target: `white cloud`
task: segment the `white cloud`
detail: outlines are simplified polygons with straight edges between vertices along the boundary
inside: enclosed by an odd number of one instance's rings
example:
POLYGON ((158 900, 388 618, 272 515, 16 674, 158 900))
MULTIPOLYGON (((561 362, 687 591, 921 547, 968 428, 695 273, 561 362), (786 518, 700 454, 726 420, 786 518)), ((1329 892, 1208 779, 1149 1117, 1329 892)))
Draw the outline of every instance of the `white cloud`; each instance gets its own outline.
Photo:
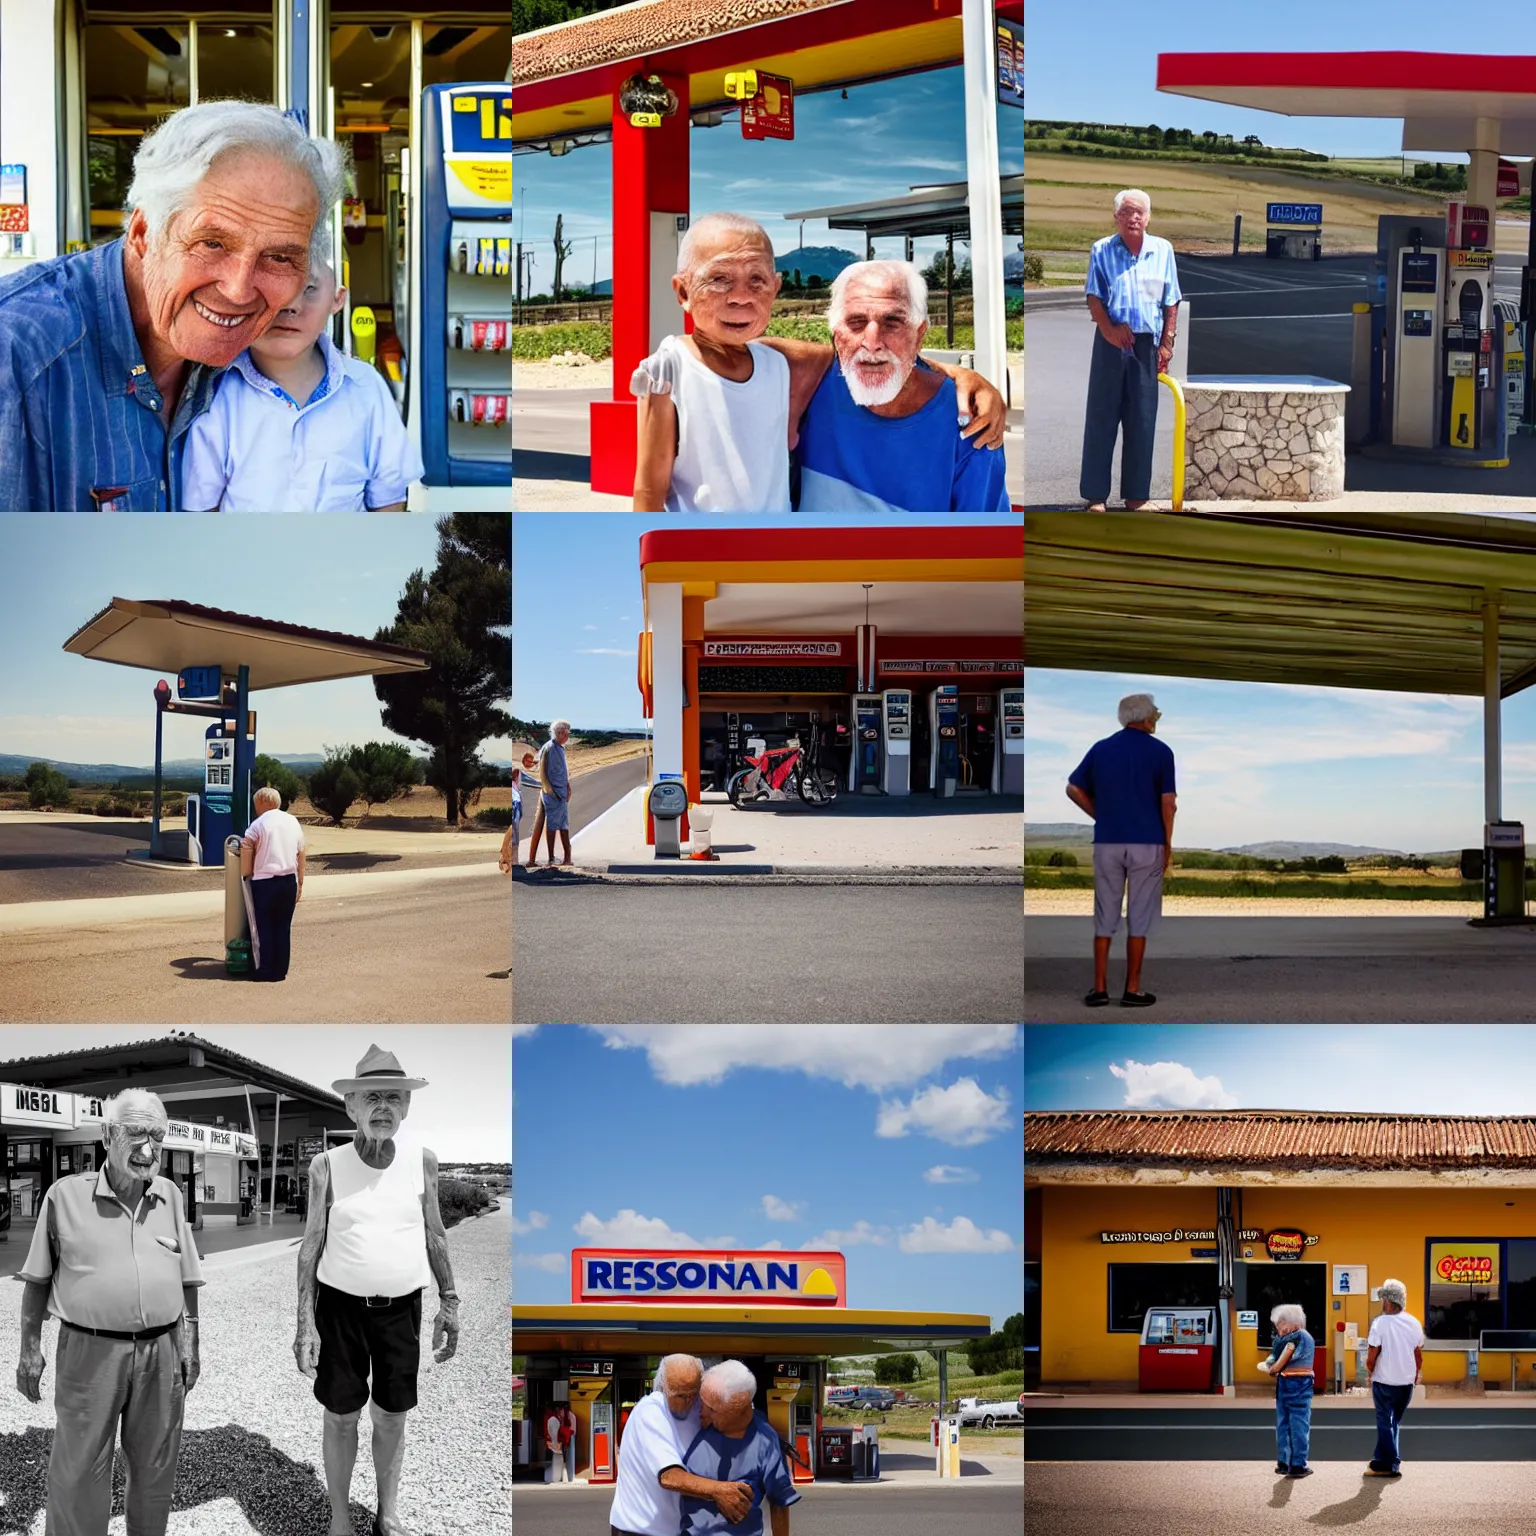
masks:
POLYGON ((593 1212, 587 1211, 574 1226, 573 1231, 594 1243, 619 1247, 697 1248, 720 1245, 717 1239, 696 1240, 686 1233, 672 1229, 664 1219, 643 1216, 631 1208, 623 1208, 607 1221, 600 1220, 593 1212))
POLYGON ((782 1250, 785 1246, 782 1240, 776 1239, 759 1244, 760 1248, 766 1250, 782 1250))
POLYGON ((534 1024, 513 1024, 511 1027, 513 1039, 532 1034, 541 1026, 534 1024))
POLYGON ((1019 1031, 1012 1025, 918 1025, 893 1029, 885 1025, 848 1025, 828 1030, 814 1025, 643 1025, 595 1026, 607 1045, 614 1049, 645 1049, 654 1075, 665 1084, 688 1086, 718 1082, 737 1067, 796 1071, 879 1092, 919 1081, 954 1058, 994 1058, 1015 1050, 1019 1031))
POLYGON ((1012 1125, 1007 1113, 1010 1098, 1004 1088, 989 1096, 971 1077, 961 1078, 948 1088, 935 1084, 914 1095, 909 1103, 895 1100, 881 1102, 875 1134, 885 1138, 903 1137, 913 1130, 955 1146, 975 1146, 1012 1125))
POLYGON ((924 1181, 933 1184, 952 1184, 973 1183, 979 1181, 979 1176, 974 1170, 959 1166, 940 1164, 926 1170, 923 1175, 924 1181))
POLYGON ((946 1227, 929 1215, 920 1223, 900 1233, 899 1246, 903 1253, 996 1253, 1013 1251, 1015 1245, 1007 1233, 999 1229, 979 1229, 968 1217, 958 1216, 946 1227))
POLYGON ((569 1269, 569 1255, 559 1253, 537 1254, 519 1253, 514 1254, 514 1266, 539 1270, 554 1273, 562 1273, 569 1269))
POLYGON ((627 649, 616 647, 591 647, 578 649, 575 654, 588 655, 634 657, 637 652, 633 649, 627 649))
POLYGON ((888 1246, 888 1228, 873 1228, 867 1220, 859 1219, 852 1228, 844 1230, 830 1229, 800 1245, 801 1251, 822 1250, 839 1250, 849 1247, 864 1245, 888 1246))
POLYGON ((797 1221, 802 1218, 805 1207, 803 1202, 786 1202, 771 1194, 765 1194, 762 1198, 763 1213, 769 1220, 782 1222, 797 1221))
POLYGON ((526 1222, 522 1222, 514 1215, 512 1219, 512 1229, 514 1234, 520 1235, 528 1232, 547 1228, 549 1221, 548 1215, 537 1211, 530 1211, 526 1222))
POLYGON ((1212 1109, 1236 1107, 1238 1100, 1225 1090, 1217 1076, 1198 1077, 1186 1064, 1168 1061, 1146 1064, 1127 1059, 1123 1067, 1111 1062, 1109 1071, 1126 1084, 1124 1105, 1134 1108, 1191 1108, 1212 1109))
POLYGON ((597 631, 599 627, 595 625, 583 625, 582 627, 583 631, 592 632, 597 631))

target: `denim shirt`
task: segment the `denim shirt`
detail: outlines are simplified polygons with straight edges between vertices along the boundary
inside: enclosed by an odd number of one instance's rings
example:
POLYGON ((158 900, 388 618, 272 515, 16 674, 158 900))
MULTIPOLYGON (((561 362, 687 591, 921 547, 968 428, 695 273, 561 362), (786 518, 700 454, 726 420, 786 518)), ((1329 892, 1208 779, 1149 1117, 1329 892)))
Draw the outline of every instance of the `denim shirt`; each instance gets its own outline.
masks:
POLYGON ((131 319, 124 277, 122 239, 97 248, 39 262, 0 282, 0 511, 164 511, 180 509, 181 454, 187 429, 208 407, 220 369, 191 365, 168 435, 159 413, 165 403, 148 370, 131 319))
POLYGON ((1284 1367, 1285 1371, 1312 1369, 1314 1360, 1315 1343, 1311 1335, 1304 1328, 1284 1335, 1275 1333, 1268 1361, 1271 1365, 1290 1343, 1295 1345, 1294 1352, 1284 1367))

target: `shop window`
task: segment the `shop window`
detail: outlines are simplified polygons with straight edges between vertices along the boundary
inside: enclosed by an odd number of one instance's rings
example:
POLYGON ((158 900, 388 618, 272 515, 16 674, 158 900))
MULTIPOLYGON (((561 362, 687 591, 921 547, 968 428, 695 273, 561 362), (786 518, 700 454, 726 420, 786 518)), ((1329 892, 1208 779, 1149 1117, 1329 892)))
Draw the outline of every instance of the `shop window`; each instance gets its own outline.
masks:
POLYGON ((1536 1239, 1509 1239, 1504 1244, 1505 1256, 1506 1329, 1536 1329, 1536 1239))
POLYGON ((1109 1332, 1140 1333, 1145 1312, 1152 1307, 1219 1306, 1217 1266, 1210 1262, 1170 1263, 1113 1263, 1109 1265, 1109 1332))
POLYGON ((1475 1341, 1482 1330, 1514 1326, 1505 1322, 1506 1273, 1502 1241, 1489 1239, 1428 1239, 1427 1244, 1425 1334, 1430 1339, 1475 1341))

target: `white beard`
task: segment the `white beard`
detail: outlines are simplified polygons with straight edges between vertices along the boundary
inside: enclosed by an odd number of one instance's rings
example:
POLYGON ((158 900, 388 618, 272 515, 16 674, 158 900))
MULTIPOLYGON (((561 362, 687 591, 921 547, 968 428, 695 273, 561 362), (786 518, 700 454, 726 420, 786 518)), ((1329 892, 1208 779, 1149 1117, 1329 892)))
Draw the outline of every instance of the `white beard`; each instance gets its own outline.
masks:
MULTIPOLYGON (((857 370, 860 354, 855 354, 855 359, 843 365, 843 373, 851 396, 856 404, 865 408, 882 406, 894 400, 906 383, 911 369, 904 369, 899 360, 892 358, 893 366, 890 375, 883 384, 871 385, 863 382, 857 370)), ((871 360, 864 356, 863 361, 871 360)))

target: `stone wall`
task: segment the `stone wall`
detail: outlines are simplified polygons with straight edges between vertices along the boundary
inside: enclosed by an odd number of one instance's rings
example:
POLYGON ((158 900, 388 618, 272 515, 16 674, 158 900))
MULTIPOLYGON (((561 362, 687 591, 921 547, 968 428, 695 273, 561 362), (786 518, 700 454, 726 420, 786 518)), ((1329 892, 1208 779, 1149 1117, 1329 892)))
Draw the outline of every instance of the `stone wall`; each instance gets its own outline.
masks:
POLYGON ((1193 501, 1228 499, 1317 501, 1335 498, 1343 494, 1345 461, 1344 391, 1203 391, 1186 387, 1186 500, 1193 501))

